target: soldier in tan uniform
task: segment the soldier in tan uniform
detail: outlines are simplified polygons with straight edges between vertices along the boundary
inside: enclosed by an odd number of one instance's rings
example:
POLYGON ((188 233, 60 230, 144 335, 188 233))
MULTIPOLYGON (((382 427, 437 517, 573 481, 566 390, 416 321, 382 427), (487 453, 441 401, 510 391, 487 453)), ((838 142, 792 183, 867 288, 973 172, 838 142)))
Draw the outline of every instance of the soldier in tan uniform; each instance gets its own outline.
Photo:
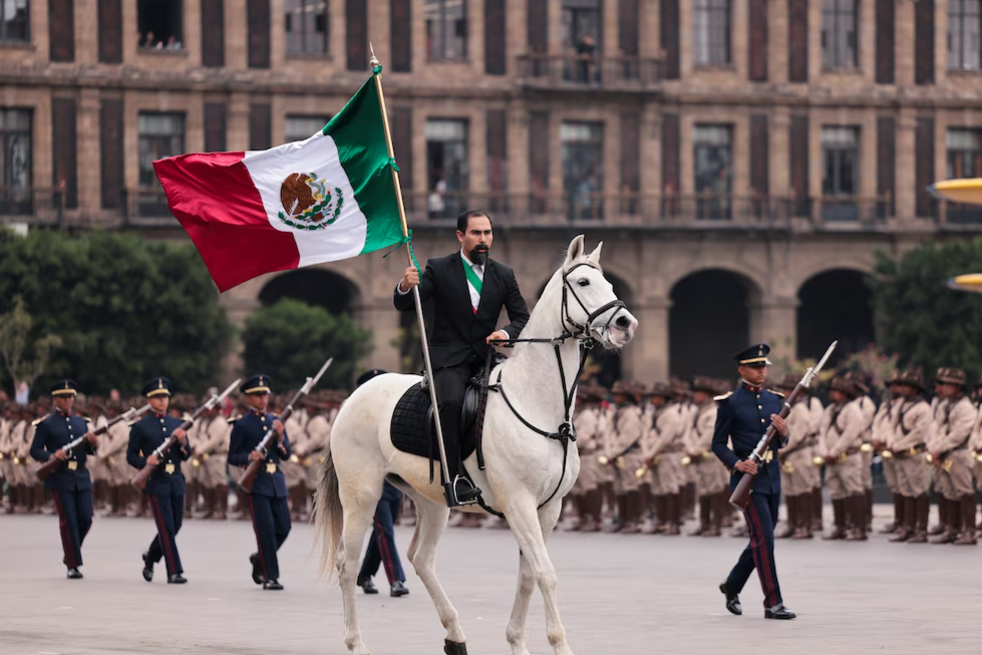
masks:
POLYGON ((884 534, 892 534, 899 530, 905 523, 903 515, 904 507, 903 497, 899 492, 895 470, 895 460, 890 456, 885 454, 889 445, 893 440, 893 433, 896 424, 895 415, 903 400, 899 392, 899 388, 897 383, 898 375, 893 374, 884 380, 888 390, 888 395, 883 398, 880 406, 877 410, 871 426, 871 444, 874 452, 880 454, 884 478, 891 493, 894 513, 892 522, 888 523, 880 532, 884 534))
MULTIPOLYGON (((294 412, 285 423, 285 428, 290 437, 292 454, 290 458, 281 462, 281 467, 287 485, 291 510, 291 521, 307 521, 307 502, 308 492, 306 487, 307 473, 297 453, 297 449, 304 450, 308 438, 306 432, 302 429, 300 417, 294 412)), ((292 390, 285 396, 275 398, 275 414, 281 414, 287 403, 287 398, 292 396, 296 391, 292 390)))
POLYGON ((227 459, 231 427, 221 414, 217 407, 205 413, 196 426, 198 430, 194 440, 195 455, 199 462, 198 473, 201 483, 205 506, 203 518, 211 518, 222 520, 226 519, 228 498, 227 475, 227 459))
POLYGON ((864 500, 862 504, 863 520, 866 532, 870 532, 872 528, 872 511, 873 507, 872 486, 872 459, 874 450, 871 443, 872 437, 872 426, 877 410, 876 404, 870 396, 870 388, 863 376, 853 375, 852 380, 858 394, 856 400, 863 418, 864 426, 860 453, 864 500))
POLYGON ((38 406, 34 403, 29 403, 21 414, 21 418, 14 426, 12 430, 12 439, 14 460, 13 475, 18 488, 18 505, 16 509, 17 513, 35 513, 38 505, 34 487, 34 477, 31 472, 29 454, 34 428, 31 424, 38 415, 38 406))
POLYGON ((683 414, 669 386, 662 383, 656 383, 651 390, 650 401, 653 409, 645 423, 645 436, 643 440, 642 461, 647 470, 645 477, 652 493, 657 517, 655 532, 669 536, 678 536, 681 532, 681 483, 683 479, 681 459, 684 455, 684 445, 685 426, 683 422, 683 414))
POLYGON ((824 412, 820 434, 820 452, 826 466, 826 482, 832 500, 835 526, 832 532, 823 538, 827 540, 866 540, 865 521, 865 499, 862 472, 862 460, 859 456, 864 432, 866 425, 859 405, 856 401, 858 394, 852 382, 839 376, 833 380, 829 396, 831 403, 824 412))
POLYGON ((947 506, 948 521, 945 531, 930 542, 939 544, 974 545, 976 541, 975 530, 975 492, 972 479, 973 460, 968 444, 977 414, 976 408, 965 394, 965 373, 958 368, 941 368, 937 373, 935 383, 935 395, 941 399, 936 412, 929 446, 935 479, 935 491, 942 497, 947 506))
POLYGON ((11 430, 13 426, 13 412, 11 407, 4 405, 0 407, 0 484, 6 483, 8 490, 7 496, 2 507, 0 513, 9 514, 13 512, 14 484, 12 476, 12 450, 10 442, 11 430))
MULTIPOLYGON (((824 530, 823 514, 824 510, 823 491, 821 471, 821 467, 816 467, 811 494, 811 532, 821 534, 824 530)), ((813 456, 818 455, 820 431, 825 408, 819 398, 812 396, 808 405, 811 413, 812 423, 816 428, 812 449, 813 456)))
MULTIPOLYGON (((777 453, 781 467, 781 487, 785 497, 787 509, 787 523, 785 531, 775 534, 775 538, 813 539, 812 522, 812 490, 820 481, 820 471, 813 463, 814 451, 822 418, 812 410, 810 394, 807 389, 798 395, 786 419, 788 427, 788 444, 777 453)), ((786 397, 797 387, 800 377, 790 373, 775 388, 786 397)))
MULTIPOLYGON (((128 502, 132 497, 130 482, 132 475, 132 469, 126 461, 125 450, 128 445, 129 427, 122 421, 108 428, 107 432, 100 440, 97 457, 106 473, 107 484, 109 485, 109 516, 125 516, 128 502)), ((107 421, 113 419, 121 413, 122 409, 119 404, 110 401, 105 404, 105 413, 107 421)))
POLYGON ((897 488, 904 501, 904 524, 889 541, 895 542, 926 543, 929 506, 928 493, 930 482, 928 465, 924 461, 932 420, 931 406, 923 399, 924 383, 922 372, 918 369, 903 372, 894 381, 898 403, 892 417, 893 429, 888 435, 887 447, 883 452, 884 461, 892 461, 897 488))
POLYGON ((975 479, 977 487, 982 491, 982 398, 979 397, 982 392, 982 378, 976 383, 975 390, 975 397, 977 409, 977 415, 970 439, 969 448, 972 454, 973 462, 973 475, 975 479))
POLYGON ((711 448, 717 413, 717 404, 713 399, 719 386, 718 381, 705 377, 695 377, 692 386, 693 402, 696 410, 685 436, 685 448, 686 454, 682 461, 683 465, 688 464, 687 468, 694 482, 699 505, 700 527, 691 536, 718 537, 721 533, 720 529, 723 515, 728 511, 728 474, 725 468, 713 454, 711 448))
POLYGON ((580 386, 578 390, 577 412, 574 419, 574 423, 577 433, 577 446, 580 462, 580 472, 572 491, 571 496, 576 504, 578 520, 570 529, 572 531, 597 532, 600 528, 602 498, 600 490, 601 479, 600 474, 602 468, 597 459, 601 452, 602 444, 600 403, 603 399, 602 393, 592 386, 580 386))
POLYGON ((641 482, 635 472, 642 465, 641 444, 643 435, 642 410, 635 401, 634 387, 618 380, 612 390, 616 412, 609 434, 604 456, 609 466, 613 467, 613 491, 616 498, 618 517, 618 523, 613 530, 625 533, 635 533, 639 531, 638 521, 640 517, 639 492, 641 482))

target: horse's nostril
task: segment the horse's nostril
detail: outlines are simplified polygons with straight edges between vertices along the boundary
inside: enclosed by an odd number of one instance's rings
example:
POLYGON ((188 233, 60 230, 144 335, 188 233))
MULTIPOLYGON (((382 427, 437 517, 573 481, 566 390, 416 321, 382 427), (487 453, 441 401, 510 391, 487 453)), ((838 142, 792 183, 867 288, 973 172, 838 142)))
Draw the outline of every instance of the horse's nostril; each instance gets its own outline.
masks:
POLYGON ((629 319, 625 316, 619 316, 615 322, 616 326, 621 329, 627 329, 630 325, 629 319))

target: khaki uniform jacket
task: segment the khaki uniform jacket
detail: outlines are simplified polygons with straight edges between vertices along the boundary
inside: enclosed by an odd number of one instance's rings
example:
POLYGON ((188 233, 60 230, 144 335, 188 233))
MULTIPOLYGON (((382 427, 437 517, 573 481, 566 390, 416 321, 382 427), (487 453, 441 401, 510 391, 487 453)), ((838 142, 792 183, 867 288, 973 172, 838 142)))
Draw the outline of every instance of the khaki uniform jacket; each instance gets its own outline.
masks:
POLYGON ((654 411, 646 427, 642 450, 645 458, 651 458, 667 452, 680 451, 684 446, 686 427, 680 406, 675 403, 668 403, 659 410, 654 411))
POLYGON ((893 434, 895 427, 895 416, 902 401, 898 398, 893 398, 882 402, 873 419, 871 431, 871 441, 889 445, 893 440, 893 434))
POLYGON ((903 400, 898 403, 892 416, 893 428, 889 435, 888 443, 890 450, 897 452, 909 449, 919 444, 926 444, 931 432, 932 413, 931 408, 927 402, 921 399, 916 399, 911 401, 903 400))
POLYGON ((110 427, 107 432, 100 440, 98 451, 98 458, 104 462, 108 472, 108 479, 112 485, 121 485, 128 484, 133 475, 133 470, 126 461, 126 450, 128 446, 130 429, 126 422, 121 421, 110 427))
POLYGON ((631 404, 618 408, 614 417, 613 423, 609 432, 608 457, 615 458, 622 455, 625 451, 632 450, 636 452, 640 445, 645 432, 642 421, 642 409, 636 405, 631 404))
POLYGON ((600 425, 600 411, 597 407, 588 406, 579 410, 573 419, 577 434, 577 447, 579 452, 583 455, 592 453, 602 447, 601 436, 598 429, 600 425))
POLYGON ((932 441, 930 445, 932 451, 943 453, 960 448, 965 446, 973 428, 977 414, 976 408, 967 397, 962 396, 953 403, 947 399, 938 404, 934 417, 934 422, 932 432, 932 441))
POLYGON ((306 442, 302 448, 296 450, 301 457, 313 453, 329 449, 333 424, 338 412, 338 409, 333 409, 327 414, 318 414, 311 417, 307 423, 306 428, 306 442))
MULTIPOLYGON (((979 452, 982 448, 982 408, 978 408, 975 421, 973 427, 969 441, 969 447, 974 452, 979 452)), ((0 426, 0 435, 2 435, 2 426, 0 426)), ((0 450, 2 450, 2 446, 0 446, 0 450)))
POLYGON ((820 432, 820 450, 823 456, 835 458, 852 448, 858 448, 862 443, 865 432, 866 423, 858 402, 855 400, 838 406, 833 404, 826 408, 823 415, 820 432))
POLYGON ((711 447, 718 407, 716 402, 711 399, 696 410, 689 427, 685 434, 685 449, 689 454, 699 456, 703 453, 711 451, 711 447))

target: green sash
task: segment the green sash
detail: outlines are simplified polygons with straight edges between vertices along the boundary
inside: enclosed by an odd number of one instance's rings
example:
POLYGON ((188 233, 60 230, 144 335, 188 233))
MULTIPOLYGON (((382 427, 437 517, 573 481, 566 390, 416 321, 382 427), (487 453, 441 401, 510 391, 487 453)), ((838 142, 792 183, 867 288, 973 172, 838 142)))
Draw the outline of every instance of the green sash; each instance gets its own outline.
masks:
POLYGON ((481 296, 482 290, 483 282, 473 269, 473 268, 467 260, 462 257, 460 258, 464 266, 465 277, 481 296))

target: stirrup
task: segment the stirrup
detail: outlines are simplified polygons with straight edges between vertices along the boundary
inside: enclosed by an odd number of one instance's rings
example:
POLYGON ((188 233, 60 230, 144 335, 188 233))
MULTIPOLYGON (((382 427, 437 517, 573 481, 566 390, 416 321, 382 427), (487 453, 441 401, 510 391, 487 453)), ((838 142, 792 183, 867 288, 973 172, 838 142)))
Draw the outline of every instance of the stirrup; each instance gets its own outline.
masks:
POLYGON ((481 495, 481 490, 467 478, 458 474, 451 483, 445 483, 444 488, 447 504, 449 508, 473 505, 477 504, 478 499, 481 495), (456 486, 459 480, 466 483, 470 488, 464 491, 465 497, 462 499, 458 497, 456 486))

